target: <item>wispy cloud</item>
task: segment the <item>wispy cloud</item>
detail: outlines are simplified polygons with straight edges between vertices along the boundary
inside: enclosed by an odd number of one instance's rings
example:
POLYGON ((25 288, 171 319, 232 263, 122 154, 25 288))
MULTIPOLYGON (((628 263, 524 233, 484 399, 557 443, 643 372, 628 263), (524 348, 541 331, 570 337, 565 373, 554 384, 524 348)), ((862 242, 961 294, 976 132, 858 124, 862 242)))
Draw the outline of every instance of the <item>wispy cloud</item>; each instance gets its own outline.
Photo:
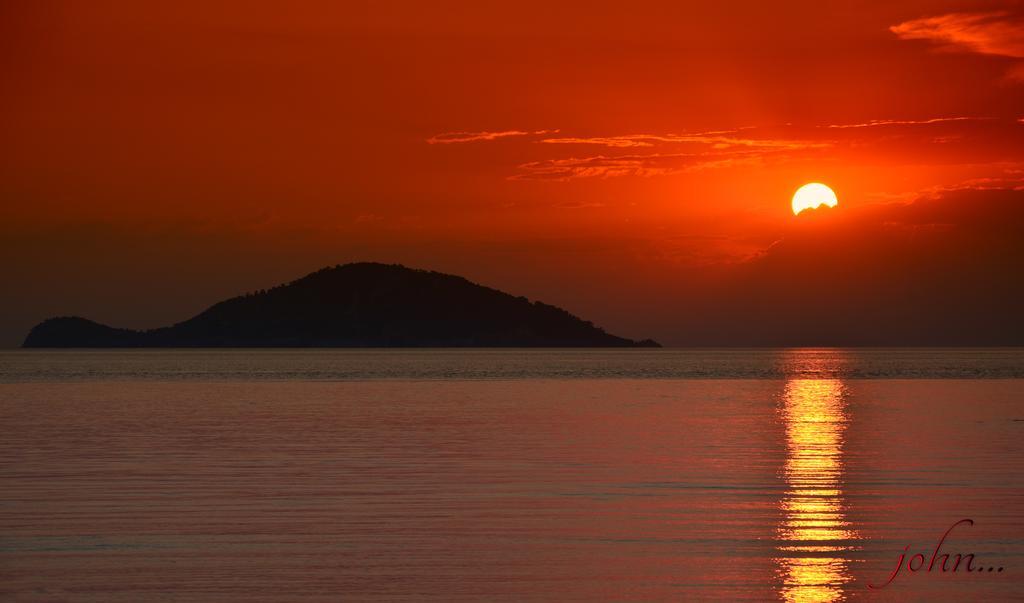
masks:
MULTIPOLYGON (((963 50, 983 54, 1024 59, 1024 17, 1005 11, 980 13, 954 13, 911 20, 890 27, 891 31, 901 38, 909 40, 916 39, 926 40, 941 44, 946 48, 963 50)), ((1024 68, 1018 64, 1007 75, 1014 79, 1024 80, 1024 68)))
POLYGON ((466 143, 484 141, 491 141, 502 138, 528 136, 541 136, 557 132, 557 130, 547 130, 529 131, 510 130, 506 131, 498 131, 494 132, 490 131, 472 132, 460 131, 440 133, 425 140, 429 144, 443 144, 466 143))
POLYGON ((541 143, 559 145, 603 146, 610 149, 657 148, 661 151, 642 154, 577 156, 566 158, 556 158, 519 164, 519 172, 512 179, 532 179, 565 180, 588 178, 608 178, 628 176, 650 177, 759 163, 769 155, 778 156, 791 152, 829 148, 832 143, 827 141, 764 137, 758 138, 737 135, 742 131, 755 128, 744 128, 731 130, 703 132, 688 134, 634 134, 588 137, 552 137, 541 139, 541 143))
POLYGON ((886 126, 921 125, 927 125, 952 122, 971 121, 982 121, 990 118, 964 117, 943 117, 921 120, 872 120, 863 123, 847 124, 836 124, 828 125, 827 128, 840 129, 867 128, 886 126))
POLYGON ((765 158, 765 153, 754 151, 742 151, 722 153, 659 153, 612 156, 601 155, 586 157, 558 158, 524 163, 518 166, 520 172, 508 178, 515 180, 555 180, 560 181, 589 178, 610 178, 628 176, 649 177, 699 171, 707 169, 724 168, 762 163, 765 158))
POLYGON ((550 144, 567 144, 596 145, 619 148, 632 147, 651 147, 661 143, 672 143, 705 142, 712 137, 719 137, 741 131, 737 129, 687 134, 633 134, 609 136, 583 137, 557 137, 545 138, 539 142, 550 144))
POLYGON ((514 179, 533 179, 564 180, 580 178, 604 178, 624 176, 649 176, 664 175, 678 170, 679 163, 693 156, 689 154, 647 154, 643 155, 606 156, 602 155, 587 157, 558 158, 524 163, 519 166, 521 172, 509 178, 514 179))
POLYGON ((598 145, 616 148, 641 147, 650 147, 654 146, 650 136, 644 135, 630 135, 628 136, 594 137, 573 137, 549 138, 541 140, 542 143, 555 144, 567 144, 598 145))
POLYGON ((523 153, 533 160, 518 163, 508 178, 514 180, 539 180, 564 181, 590 178, 653 177, 748 165, 763 165, 795 160, 832 159, 873 152, 900 152, 918 162, 934 158, 948 161, 950 142, 965 142, 1003 160, 1017 160, 1024 151, 1024 118, 1007 119, 969 116, 940 116, 914 119, 875 119, 853 123, 759 126, 689 133, 637 133, 582 136, 571 132, 556 136, 559 131, 455 132, 438 135, 433 143, 494 141, 507 137, 516 137, 516 154, 523 153))
POLYGON ((706 145, 716 149, 725 149, 735 147, 775 149, 795 149, 822 148, 829 146, 829 142, 764 138, 752 138, 735 136, 740 130, 705 132, 693 134, 635 134, 601 137, 561 137, 545 138, 539 142, 550 144, 598 145, 615 148, 644 147, 653 147, 659 145, 676 145, 687 144, 706 145))
POLYGON ((926 190, 921 194, 936 194, 949 191, 964 190, 1007 190, 1024 191, 1024 168, 1024 164, 1017 164, 1017 168, 1009 167, 1004 169, 1002 175, 997 175, 970 179, 951 185, 936 186, 926 190))

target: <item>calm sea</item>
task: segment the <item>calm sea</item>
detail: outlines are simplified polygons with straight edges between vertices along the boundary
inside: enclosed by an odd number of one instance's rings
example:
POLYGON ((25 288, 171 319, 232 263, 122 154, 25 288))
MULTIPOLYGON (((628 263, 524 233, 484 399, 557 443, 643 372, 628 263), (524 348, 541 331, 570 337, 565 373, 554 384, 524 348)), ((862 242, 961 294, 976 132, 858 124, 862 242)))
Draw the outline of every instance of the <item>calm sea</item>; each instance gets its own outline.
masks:
POLYGON ((0 599, 32 601, 390 601, 933 600, 984 601, 1024 599, 1024 349, 827 350, 505 350, 13 351, 0 353, 0 599), (962 519, 941 546, 951 571, 941 572, 941 556, 927 572, 939 538, 962 519), (887 582, 901 554, 906 559, 894 580, 879 591, 867 586, 887 582))

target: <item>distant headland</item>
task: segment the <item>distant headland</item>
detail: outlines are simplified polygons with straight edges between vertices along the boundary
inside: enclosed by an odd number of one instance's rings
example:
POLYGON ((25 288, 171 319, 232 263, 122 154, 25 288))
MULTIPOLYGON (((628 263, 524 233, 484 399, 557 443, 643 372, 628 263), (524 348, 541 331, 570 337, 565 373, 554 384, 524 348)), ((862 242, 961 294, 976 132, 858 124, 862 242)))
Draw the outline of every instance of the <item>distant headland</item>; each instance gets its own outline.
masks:
POLYGON ((22 345, 26 348, 211 347, 661 347, 653 340, 636 341, 616 336, 555 306, 498 291, 449 274, 376 263, 355 263, 325 268, 287 284, 222 301, 190 319, 168 327, 142 331, 114 328, 80 317, 59 317, 46 320, 32 328, 22 345))

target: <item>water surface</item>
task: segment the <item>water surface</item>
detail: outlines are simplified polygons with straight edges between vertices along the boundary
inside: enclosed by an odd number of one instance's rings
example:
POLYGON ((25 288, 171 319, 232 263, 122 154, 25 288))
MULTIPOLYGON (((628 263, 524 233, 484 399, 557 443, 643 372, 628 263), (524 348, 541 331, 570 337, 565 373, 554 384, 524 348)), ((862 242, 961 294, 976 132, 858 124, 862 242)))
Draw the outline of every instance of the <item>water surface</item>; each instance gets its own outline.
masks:
POLYGON ((720 350, 112 351, 8 352, 0 356, 0 597, 27 600, 127 601, 552 600, 1007 600, 1024 598, 1024 357, 1020 350, 720 350), (975 522, 954 530, 945 547, 951 553, 975 553, 977 566, 1005 571, 904 573, 880 592, 866 586, 885 581, 903 550, 931 552, 942 533, 963 517, 975 522))

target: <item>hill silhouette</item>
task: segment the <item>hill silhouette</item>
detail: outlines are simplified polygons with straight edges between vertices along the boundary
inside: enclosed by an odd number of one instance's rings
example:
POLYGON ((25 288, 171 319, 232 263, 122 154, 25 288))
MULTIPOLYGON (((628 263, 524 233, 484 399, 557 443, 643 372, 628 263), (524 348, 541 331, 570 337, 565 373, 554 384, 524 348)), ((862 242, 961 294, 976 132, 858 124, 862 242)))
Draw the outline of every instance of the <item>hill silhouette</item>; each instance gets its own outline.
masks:
POLYGON ((53 317, 33 327, 22 347, 479 347, 659 347, 652 339, 639 342, 609 334, 559 308, 478 285, 458 276, 377 263, 353 263, 323 269, 287 284, 225 300, 192 318, 172 326, 143 331, 114 328, 79 317, 53 317))

